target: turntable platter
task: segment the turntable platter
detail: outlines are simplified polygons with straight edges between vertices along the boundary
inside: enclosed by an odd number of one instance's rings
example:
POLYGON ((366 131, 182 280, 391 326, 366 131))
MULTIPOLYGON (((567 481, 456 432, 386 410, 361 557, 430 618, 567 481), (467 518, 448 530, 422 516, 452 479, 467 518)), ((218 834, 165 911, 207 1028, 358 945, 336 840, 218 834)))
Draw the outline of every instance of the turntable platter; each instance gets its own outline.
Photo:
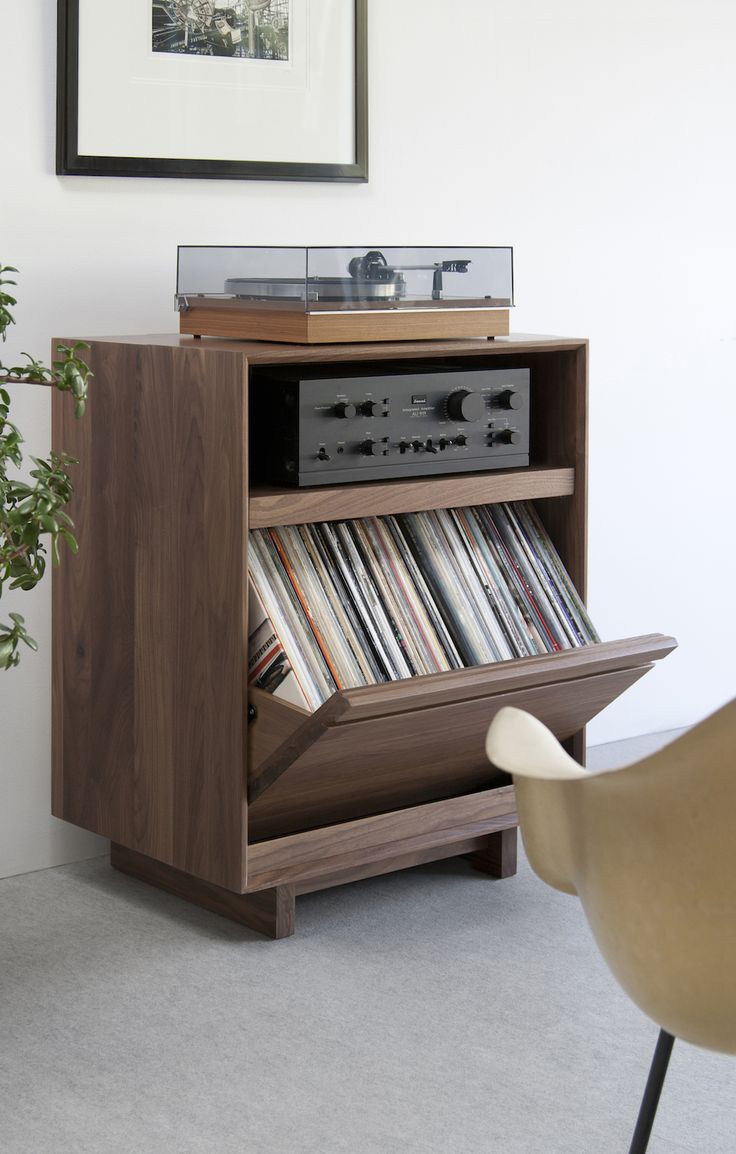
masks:
POLYGON ((252 300, 284 300, 338 302, 342 301, 389 302, 403 298, 406 293, 406 281, 398 274, 389 279, 380 281, 359 279, 352 277, 312 277, 308 279, 286 278, 230 278, 225 281, 225 293, 241 299, 252 300))

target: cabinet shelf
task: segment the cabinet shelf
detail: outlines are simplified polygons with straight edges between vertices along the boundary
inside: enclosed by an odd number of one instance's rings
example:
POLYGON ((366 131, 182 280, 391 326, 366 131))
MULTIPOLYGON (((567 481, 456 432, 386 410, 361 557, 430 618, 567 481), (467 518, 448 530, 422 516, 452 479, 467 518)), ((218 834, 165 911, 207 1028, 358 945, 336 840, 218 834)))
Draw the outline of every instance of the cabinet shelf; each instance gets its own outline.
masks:
POLYGON ((355 518, 510 501, 571 496, 575 489, 575 471, 572 467, 533 468, 528 469, 466 474, 435 478, 419 477, 410 479, 298 489, 259 486, 251 489, 249 504, 249 527, 256 528, 355 518))

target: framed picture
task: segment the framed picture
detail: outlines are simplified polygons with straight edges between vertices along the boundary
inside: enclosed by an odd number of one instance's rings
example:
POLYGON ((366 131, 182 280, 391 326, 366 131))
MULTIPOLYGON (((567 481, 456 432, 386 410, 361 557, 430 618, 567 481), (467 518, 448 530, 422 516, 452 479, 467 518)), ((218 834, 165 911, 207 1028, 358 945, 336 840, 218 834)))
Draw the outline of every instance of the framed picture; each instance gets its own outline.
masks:
POLYGON ((161 0, 58 0, 57 173, 61 175, 171 177, 315 181, 367 181, 367 0, 161 0))

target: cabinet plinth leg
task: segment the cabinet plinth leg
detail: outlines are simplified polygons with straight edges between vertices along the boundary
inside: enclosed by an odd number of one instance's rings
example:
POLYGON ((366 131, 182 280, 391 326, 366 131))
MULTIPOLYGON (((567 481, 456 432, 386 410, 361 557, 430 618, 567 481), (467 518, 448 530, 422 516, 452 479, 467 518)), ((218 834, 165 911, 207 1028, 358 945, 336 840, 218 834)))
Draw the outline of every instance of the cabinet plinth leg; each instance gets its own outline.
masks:
POLYGON ((517 871, 517 827, 512 827, 495 832, 489 835, 487 847, 469 856, 469 860, 475 868, 497 878, 505 878, 515 875, 517 871))
POLYGON ((280 885, 250 894, 238 894, 212 883, 199 879, 137 852, 113 843, 111 847, 111 866, 139 880, 155 886, 215 913, 245 925, 249 928, 275 939, 287 937, 295 932, 295 895, 293 885, 280 885))

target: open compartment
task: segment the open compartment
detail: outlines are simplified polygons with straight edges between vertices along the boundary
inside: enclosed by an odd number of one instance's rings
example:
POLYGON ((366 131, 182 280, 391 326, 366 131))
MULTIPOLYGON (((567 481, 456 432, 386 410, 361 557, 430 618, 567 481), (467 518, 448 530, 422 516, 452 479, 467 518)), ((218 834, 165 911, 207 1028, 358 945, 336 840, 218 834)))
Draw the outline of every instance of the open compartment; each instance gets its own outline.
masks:
POLYGON ((250 724, 249 791, 248 825, 249 840, 256 841, 507 783, 505 776, 494 772, 484 756, 484 735, 496 710, 507 704, 533 711, 562 741, 572 736, 675 646, 672 638, 650 635, 539 656, 338 692, 312 715, 256 690, 250 699, 256 714, 250 724))

